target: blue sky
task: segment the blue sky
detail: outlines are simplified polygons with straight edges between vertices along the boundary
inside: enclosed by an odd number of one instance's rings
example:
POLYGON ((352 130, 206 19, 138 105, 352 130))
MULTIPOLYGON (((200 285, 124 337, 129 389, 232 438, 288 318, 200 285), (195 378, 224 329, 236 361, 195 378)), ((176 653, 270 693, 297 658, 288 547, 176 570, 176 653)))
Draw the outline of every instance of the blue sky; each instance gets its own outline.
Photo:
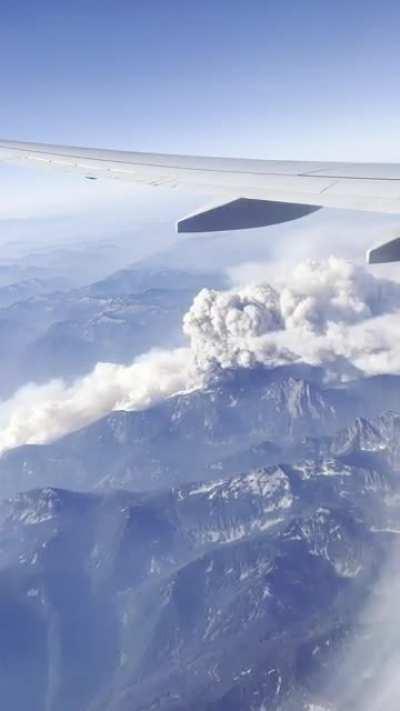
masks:
MULTIPOLYGON (((326 2, 322 0, 212 0, 162 0, 71 0, 67 2, 3 0, 0 11, 0 135, 9 138, 154 151, 284 158, 400 161, 399 119, 400 111, 400 66, 398 46, 400 23, 400 5, 393 0, 361 0, 326 2)), ((10 217, 90 211, 96 209, 125 212, 128 216, 138 213, 175 214, 179 208, 175 197, 133 190, 131 186, 83 184, 79 178, 0 168, 0 218, 10 217)))

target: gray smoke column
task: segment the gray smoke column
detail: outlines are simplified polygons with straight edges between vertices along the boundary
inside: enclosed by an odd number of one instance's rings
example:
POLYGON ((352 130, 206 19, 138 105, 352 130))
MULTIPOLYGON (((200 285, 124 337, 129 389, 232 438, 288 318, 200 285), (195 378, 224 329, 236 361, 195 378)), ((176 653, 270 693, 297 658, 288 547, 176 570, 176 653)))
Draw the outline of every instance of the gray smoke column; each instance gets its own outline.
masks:
POLYGON ((327 365, 341 377, 357 369, 364 374, 400 372, 400 355, 395 334, 400 332, 398 312, 400 308, 400 285, 375 277, 364 268, 331 256, 327 261, 307 261, 300 264, 288 275, 286 283, 276 283, 273 287, 265 285, 254 285, 228 292, 204 290, 197 295, 191 308, 184 318, 184 332, 190 339, 192 352, 199 369, 207 371, 216 367, 224 368, 249 367, 260 364, 272 367, 294 362, 303 362, 314 365, 327 365))
POLYGON ((400 285, 374 276, 365 269, 334 257, 321 261, 307 261, 299 264, 282 279, 278 277, 269 284, 252 285, 228 291, 201 290, 184 319, 183 330, 188 339, 188 347, 169 351, 149 352, 128 366, 100 362, 90 374, 67 386, 61 381, 55 381, 43 386, 29 385, 21 389, 8 401, 0 404, 0 451, 26 443, 45 443, 88 424, 113 410, 141 410, 179 392, 202 388, 212 373, 228 368, 250 368, 260 364, 268 367, 299 362, 325 366, 331 377, 339 379, 381 373, 400 373, 400 285))

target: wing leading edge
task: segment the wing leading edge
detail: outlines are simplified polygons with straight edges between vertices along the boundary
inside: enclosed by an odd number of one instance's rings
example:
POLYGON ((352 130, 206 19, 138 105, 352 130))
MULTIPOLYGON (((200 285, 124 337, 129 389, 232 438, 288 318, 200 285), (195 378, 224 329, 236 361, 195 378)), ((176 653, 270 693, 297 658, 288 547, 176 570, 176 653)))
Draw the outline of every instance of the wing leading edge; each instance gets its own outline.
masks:
MULTIPOLYGON (((221 195, 222 205, 178 222, 178 231, 212 231, 220 229, 239 229, 271 224, 296 219, 323 207, 341 208, 389 213, 400 213, 400 164, 311 162, 279 161, 155 154, 19 142, 0 140, 0 161, 16 164, 25 163, 68 171, 75 171, 88 178, 109 178, 147 185, 199 191, 204 194, 221 195)), ((378 261, 379 252, 373 255, 373 262, 378 261)))

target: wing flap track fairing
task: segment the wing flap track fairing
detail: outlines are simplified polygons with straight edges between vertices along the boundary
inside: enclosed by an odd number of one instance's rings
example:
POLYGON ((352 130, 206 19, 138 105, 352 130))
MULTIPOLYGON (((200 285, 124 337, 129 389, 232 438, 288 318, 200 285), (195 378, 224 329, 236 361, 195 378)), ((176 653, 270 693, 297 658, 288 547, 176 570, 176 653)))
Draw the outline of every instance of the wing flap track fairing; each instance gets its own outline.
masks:
POLYGON ((184 218, 177 223, 178 233, 187 233, 208 232, 237 230, 269 226, 295 220, 310 214, 321 208, 319 206, 254 199, 240 198, 206 210, 184 218))

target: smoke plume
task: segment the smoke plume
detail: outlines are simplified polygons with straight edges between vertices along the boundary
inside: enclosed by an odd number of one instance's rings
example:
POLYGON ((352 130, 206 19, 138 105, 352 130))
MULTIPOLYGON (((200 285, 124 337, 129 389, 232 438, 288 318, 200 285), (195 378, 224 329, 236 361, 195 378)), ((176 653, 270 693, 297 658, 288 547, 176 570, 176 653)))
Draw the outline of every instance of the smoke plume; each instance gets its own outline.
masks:
POLYGON ((0 406, 0 421, 3 426, 0 436, 0 451, 26 443, 45 443, 88 424, 113 410, 127 410, 144 409, 177 392, 200 387, 201 378, 193 363, 189 349, 182 348, 169 351, 153 351, 137 359, 129 366, 107 363, 98 363, 90 374, 78 380, 72 386, 66 386, 61 380, 55 380, 43 386, 31 384, 20 389, 13 398, 0 406))
POLYGON ((271 367, 296 362, 328 366, 341 377, 357 369, 363 374, 400 372, 400 354, 397 347, 396 333, 400 332, 398 313, 400 306, 400 285, 375 277, 364 268, 333 257, 325 261, 307 261, 299 264, 286 278, 284 283, 277 282, 273 285, 251 285, 235 291, 223 292, 204 290, 197 295, 191 308, 184 318, 184 332, 190 338, 192 352, 200 369, 207 371, 216 366, 221 368, 250 367, 261 364, 271 367))
POLYGON ((325 366, 331 377, 339 379, 383 373, 400 373, 400 350, 397 346, 400 335, 400 284, 373 276, 364 268, 334 257, 321 261, 306 261, 299 264, 284 277, 279 275, 268 284, 256 284, 229 291, 201 290, 184 319, 183 328, 189 347, 175 350, 151 352, 137 359, 129 366, 100 362, 89 375, 68 386, 61 381, 53 381, 43 386, 29 385, 21 389, 8 401, 0 404, 0 451, 25 443, 44 443, 86 425, 113 410, 133 410, 144 409, 180 391, 201 388, 214 373, 227 368, 250 368, 261 364, 269 368, 297 362, 325 366))

